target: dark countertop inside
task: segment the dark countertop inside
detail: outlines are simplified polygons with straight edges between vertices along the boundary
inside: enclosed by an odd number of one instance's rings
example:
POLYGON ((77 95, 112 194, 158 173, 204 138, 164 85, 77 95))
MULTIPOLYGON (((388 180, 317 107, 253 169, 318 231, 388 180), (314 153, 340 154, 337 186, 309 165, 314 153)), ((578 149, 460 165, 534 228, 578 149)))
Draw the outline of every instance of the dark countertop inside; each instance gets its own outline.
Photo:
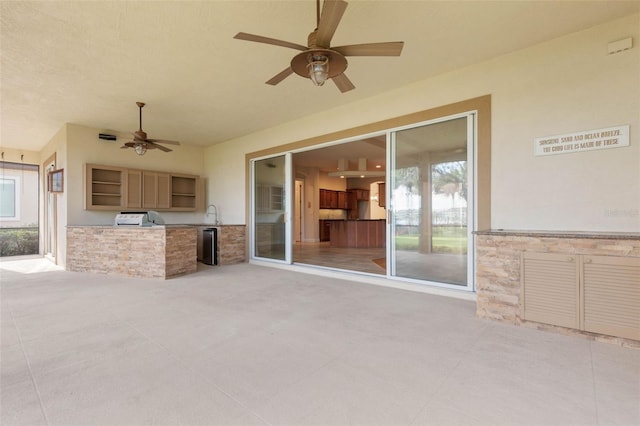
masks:
POLYGON ((318 220, 329 221, 336 221, 345 222, 349 221, 349 222, 368 221, 383 221, 387 219, 320 219, 318 220))
POLYGON ((528 230, 515 230, 491 229, 489 230, 474 231, 474 235, 505 236, 540 237, 557 238, 572 238, 595 239, 637 240, 640 240, 640 233, 630 232, 598 232, 576 231, 550 231, 528 230))

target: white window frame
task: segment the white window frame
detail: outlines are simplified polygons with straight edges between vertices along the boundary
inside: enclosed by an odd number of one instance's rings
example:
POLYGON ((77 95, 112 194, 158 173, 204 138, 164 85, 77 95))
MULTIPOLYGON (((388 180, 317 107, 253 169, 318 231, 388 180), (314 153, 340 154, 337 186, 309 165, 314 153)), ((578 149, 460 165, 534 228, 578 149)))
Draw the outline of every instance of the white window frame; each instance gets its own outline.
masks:
POLYGON ((6 181, 10 180, 14 181, 14 205, 15 209, 14 212, 14 216, 0 216, 0 222, 20 221, 21 215, 21 201, 20 197, 21 191, 21 181, 19 176, 4 176, 0 177, 0 181, 6 181))

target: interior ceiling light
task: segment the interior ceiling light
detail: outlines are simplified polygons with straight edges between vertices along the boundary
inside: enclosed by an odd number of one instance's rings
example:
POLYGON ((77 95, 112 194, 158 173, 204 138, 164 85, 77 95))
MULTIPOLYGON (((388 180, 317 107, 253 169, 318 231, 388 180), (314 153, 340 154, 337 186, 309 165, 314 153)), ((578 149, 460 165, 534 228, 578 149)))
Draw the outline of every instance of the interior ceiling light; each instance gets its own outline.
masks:
POLYGON ((385 176, 386 172, 381 170, 371 171, 367 170, 367 158, 359 158, 358 163, 358 170, 345 170, 348 166, 348 162, 344 159, 338 159, 338 171, 334 172, 329 172, 327 176, 345 178, 350 178, 381 177, 385 176))

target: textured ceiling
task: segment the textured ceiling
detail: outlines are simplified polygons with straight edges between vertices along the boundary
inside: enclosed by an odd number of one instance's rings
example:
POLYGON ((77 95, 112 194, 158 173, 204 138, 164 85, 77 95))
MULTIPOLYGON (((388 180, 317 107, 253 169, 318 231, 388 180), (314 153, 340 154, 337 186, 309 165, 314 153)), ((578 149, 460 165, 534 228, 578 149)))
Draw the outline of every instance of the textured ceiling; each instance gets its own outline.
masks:
POLYGON ((263 83, 285 68, 297 50, 232 39, 237 32, 242 31, 302 44, 315 26, 315 1, 249 1, 150 2, 136 1, 0 2, 1 22, 1 146, 39 151, 66 122, 120 132, 137 130, 137 101, 145 101, 143 128, 152 138, 175 139, 190 144, 210 145, 399 87, 453 69, 468 65, 640 11, 640 2, 596 1, 351 1, 332 41, 332 46, 383 41, 406 41, 401 57, 350 57, 347 74, 357 88, 342 95, 331 82, 319 88, 294 74, 275 87, 263 83))

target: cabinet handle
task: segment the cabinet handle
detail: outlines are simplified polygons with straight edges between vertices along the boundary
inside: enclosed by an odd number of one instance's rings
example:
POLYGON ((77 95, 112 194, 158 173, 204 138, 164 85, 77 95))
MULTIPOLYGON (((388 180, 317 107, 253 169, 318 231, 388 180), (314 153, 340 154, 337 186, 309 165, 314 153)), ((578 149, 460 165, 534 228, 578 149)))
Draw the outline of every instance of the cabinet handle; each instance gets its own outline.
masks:
POLYGON ((568 262, 573 262, 574 261, 574 257, 568 257, 568 262))
POLYGON ((586 264, 592 263, 592 259, 590 258, 586 258, 584 261, 584 263, 588 263, 586 264))

